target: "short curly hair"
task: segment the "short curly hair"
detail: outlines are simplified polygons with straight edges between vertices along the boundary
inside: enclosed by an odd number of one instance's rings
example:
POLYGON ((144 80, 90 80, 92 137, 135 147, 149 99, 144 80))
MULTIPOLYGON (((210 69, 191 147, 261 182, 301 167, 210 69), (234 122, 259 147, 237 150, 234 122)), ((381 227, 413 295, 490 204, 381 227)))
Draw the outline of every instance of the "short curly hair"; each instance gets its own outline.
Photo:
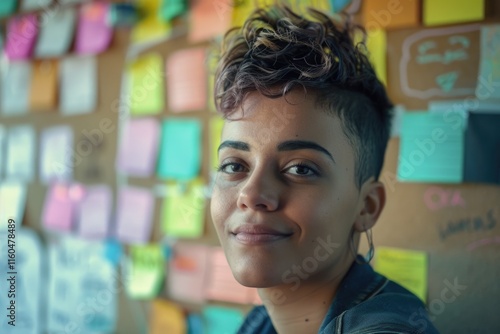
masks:
POLYGON ((393 106, 388 97, 384 85, 378 80, 374 70, 368 59, 365 44, 366 34, 363 28, 351 22, 349 17, 345 16, 339 21, 320 11, 308 7, 308 17, 301 16, 285 4, 276 4, 269 7, 256 9, 245 22, 243 27, 236 27, 229 30, 224 36, 220 50, 220 57, 215 76, 214 96, 216 109, 226 118, 239 108, 248 94, 254 90, 269 98, 276 98, 284 96, 294 88, 301 87, 316 94, 316 105, 339 117, 345 134, 352 146, 356 156, 355 183, 358 188, 370 177, 379 178, 389 137, 393 106), (361 42, 354 43, 356 36, 361 42))

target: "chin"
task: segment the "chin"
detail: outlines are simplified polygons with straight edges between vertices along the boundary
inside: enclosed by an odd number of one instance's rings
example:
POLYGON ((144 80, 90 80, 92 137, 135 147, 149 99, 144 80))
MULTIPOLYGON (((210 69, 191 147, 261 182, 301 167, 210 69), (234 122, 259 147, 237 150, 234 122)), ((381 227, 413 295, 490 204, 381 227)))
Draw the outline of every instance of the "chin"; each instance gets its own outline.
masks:
POLYGON ((276 271, 276 266, 273 268, 267 268, 263 265, 251 265, 240 262, 236 264, 231 264, 230 260, 230 265, 234 278, 242 285, 247 287, 256 288, 267 288, 283 284, 281 277, 276 271))

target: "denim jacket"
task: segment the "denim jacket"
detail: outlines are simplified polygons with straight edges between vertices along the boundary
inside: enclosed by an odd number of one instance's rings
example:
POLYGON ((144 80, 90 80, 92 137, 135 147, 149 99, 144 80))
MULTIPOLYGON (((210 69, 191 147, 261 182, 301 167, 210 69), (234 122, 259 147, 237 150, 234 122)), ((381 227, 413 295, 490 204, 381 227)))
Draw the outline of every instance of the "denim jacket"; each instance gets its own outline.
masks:
MULTIPOLYGON (((429 319, 423 303, 413 294, 396 283, 377 273, 367 264, 358 264, 355 260, 340 284, 336 295, 319 329, 319 334, 343 333, 358 334, 406 333, 411 334, 420 334, 425 333, 433 334, 438 332, 429 319)), ((264 306, 257 306, 250 312, 237 334, 276 334, 270 318, 264 306)))

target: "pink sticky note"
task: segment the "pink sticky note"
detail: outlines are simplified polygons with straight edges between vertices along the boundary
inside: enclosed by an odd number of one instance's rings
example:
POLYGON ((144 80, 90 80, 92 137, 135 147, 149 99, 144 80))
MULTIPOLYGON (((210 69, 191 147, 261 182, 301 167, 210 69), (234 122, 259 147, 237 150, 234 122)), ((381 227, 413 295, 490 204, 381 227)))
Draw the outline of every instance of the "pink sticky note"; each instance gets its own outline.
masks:
POLYGON ((113 33, 112 27, 108 24, 106 19, 109 8, 109 4, 98 2, 83 5, 80 10, 75 46, 75 51, 80 54, 96 54, 105 51, 110 44, 113 33))
POLYGON ((205 296, 207 299, 230 302, 245 304, 254 302, 255 298, 255 294, 254 290, 244 286, 237 282, 232 273, 223 251, 222 248, 215 248, 210 252, 208 277, 205 292, 205 296))
POLYGON ((119 240, 130 243, 144 243, 148 241, 151 234, 154 205, 154 199, 153 195, 149 190, 132 187, 126 187, 119 190, 117 205, 117 213, 116 222, 117 228, 116 233, 119 240))
POLYGON ((185 243, 179 244, 174 245, 174 254, 172 259, 169 263, 168 278, 168 290, 171 297, 178 300, 196 303, 202 303, 204 300, 204 284, 205 286, 209 249, 205 246, 185 243))
POLYGON ((106 185, 99 185, 88 187, 87 186, 85 194, 80 203, 78 213, 78 219, 79 223, 78 228, 79 234, 88 238, 104 238, 107 234, 111 215, 112 205, 112 193, 110 187, 106 185))
POLYGON ((71 230, 75 216, 76 209, 78 204, 84 196, 85 189, 81 185, 60 183, 53 183, 47 192, 43 209, 42 218, 43 225, 49 229, 67 231, 71 230))
POLYGON ((149 176, 154 173, 158 150, 158 144, 160 132, 160 127, 158 121, 153 118, 143 118, 141 119, 132 119, 126 123, 118 152, 116 163, 117 170, 121 172, 132 176, 145 177, 149 176))
POLYGON ((9 20, 7 27, 5 51, 7 57, 11 60, 18 60, 27 59, 31 57, 35 44, 38 33, 38 24, 36 15, 32 14, 15 17, 9 20))
POLYGON ((206 53, 206 49, 202 47, 198 47, 189 49, 178 51, 171 55, 167 60, 166 66, 167 70, 167 88, 169 107, 173 112, 179 112, 201 110, 205 108, 207 100, 207 92, 206 53))

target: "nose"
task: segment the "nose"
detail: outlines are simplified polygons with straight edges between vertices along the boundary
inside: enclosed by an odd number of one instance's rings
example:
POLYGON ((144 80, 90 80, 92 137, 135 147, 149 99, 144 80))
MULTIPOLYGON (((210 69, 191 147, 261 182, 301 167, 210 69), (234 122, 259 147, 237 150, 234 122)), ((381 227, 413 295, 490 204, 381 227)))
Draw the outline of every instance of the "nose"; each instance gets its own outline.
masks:
POLYGON ((238 208, 242 210, 271 211, 278 209, 280 202, 280 186, 276 177, 270 172, 258 172, 254 171, 243 184, 238 194, 237 204, 238 208))

